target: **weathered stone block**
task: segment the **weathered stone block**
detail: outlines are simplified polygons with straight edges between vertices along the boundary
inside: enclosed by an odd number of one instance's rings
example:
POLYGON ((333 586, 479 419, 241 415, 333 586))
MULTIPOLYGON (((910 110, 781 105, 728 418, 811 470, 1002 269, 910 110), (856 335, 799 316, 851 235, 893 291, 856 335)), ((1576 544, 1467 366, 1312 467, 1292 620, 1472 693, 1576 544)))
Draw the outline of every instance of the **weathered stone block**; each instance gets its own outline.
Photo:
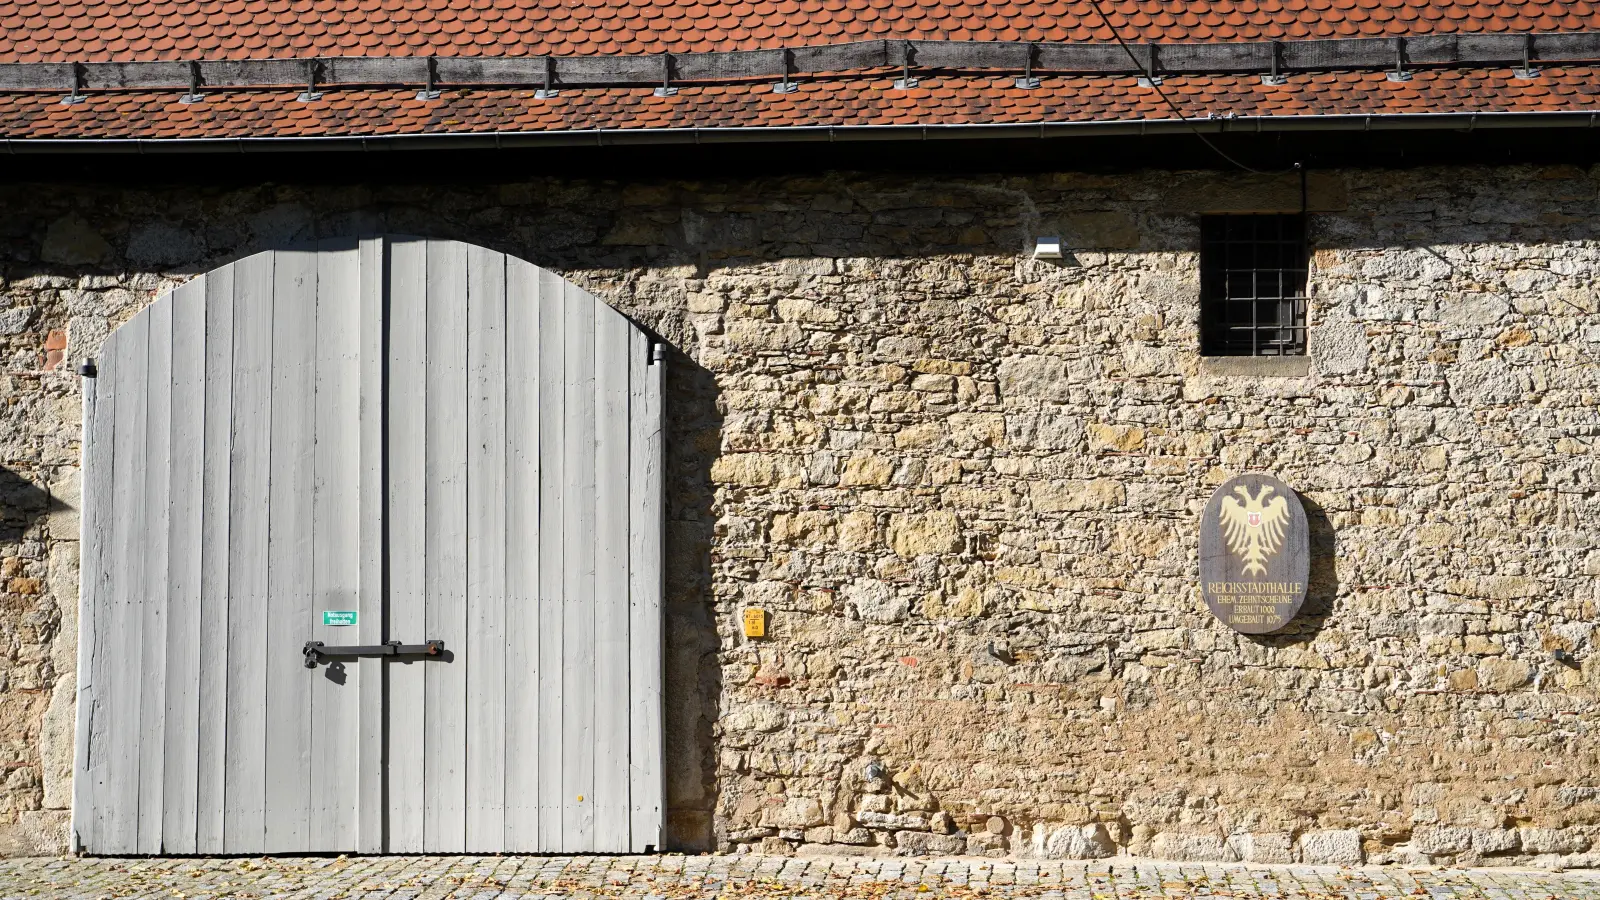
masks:
POLYGON ((1137 247, 1139 239, 1138 230, 1134 220, 1128 213, 1121 211, 1075 213, 1063 216, 1043 227, 1049 228, 1052 224, 1059 233, 1065 247, 1076 249, 1125 249, 1137 247))
POLYGON ((1472 848, 1473 829, 1457 826, 1425 826, 1414 829, 1411 843, 1418 851, 1431 856, 1447 856, 1467 851, 1472 848))
POLYGON ((903 831, 895 833, 895 844, 897 855, 959 855, 966 851, 967 842, 965 837, 957 835, 949 835, 912 831, 903 831))
POLYGON ((952 553, 961 548, 964 542, 960 522, 955 513, 944 510, 937 510, 926 513, 894 515, 889 520, 889 542, 894 551, 900 556, 909 558, 923 555, 952 553))
POLYGON ((1038 356, 1019 356, 1003 360, 999 367, 999 387, 1002 398, 1064 400, 1070 396, 1066 361, 1057 358, 1038 356))
POLYGON ((1235 850, 1219 836, 1212 834, 1198 833, 1160 832, 1151 840, 1151 853, 1158 858, 1183 861, 1206 862, 1236 862, 1239 858, 1235 850))
POLYGON ((1477 670, 1479 687, 1484 690, 1499 693, 1513 691, 1526 685, 1531 680, 1531 670, 1528 662, 1518 659, 1488 658, 1478 663, 1477 670))
POLYGON ((863 811, 857 814, 856 818, 862 825, 872 829, 887 830, 926 830, 929 824, 928 819, 922 816, 905 814, 872 812, 863 811))
POLYGON ((1292 836, 1285 832, 1266 832, 1262 833, 1246 832, 1228 836, 1228 844, 1242 861, 1254 863, 1283 864, 1295 862, 1294 843, 1292 836))
POLYGON ((1034 510, 1038 512, 1072 512, 1088 510, 1104 510, 1122 506, 1126 501, 1126 490, 1120 482, 1110 479, 1096 479, 1088 481, 1035 482, 1029 483, 1029 496, 1034 510))
POLYGON ((47 262, 68 265, 92 265, 107 260, 113 252, 109 243, 80 216, 70 215, 51 222, 45 231, 40 257, 47 262))
POLYGON ((1518 830, 1518 836, 1521 849, 1530 854, 1564 854, 1583 853, 1591 847, 1591 840, 1586 836, 1572 829, 1538 828, 1523 828, 1518 830))
POLYGON ((1137 426, 1122 424, 1092 423, 1087 426, 1090 450, 1097 451, 1131 452, 1143 448, 1145 441, 1145 430, 1137 426))
POLYGON ((1361 865, 1364 861, 1361 834, 1354 830, 1326 830, 1306 833, 1300 836, 1298 843, 1299 861, 1308 864, 1346 865, 1361 865))
POLYGON ((784 800, 781 805, 765 807, 762 812, 761 823, 763 827, 789 828, 807 828, 823 825, 824 819, 821 805, 816 799, 801 797, 791 797, 784 800))
POLYGON ((1495 828, 1481 828, 1474 830, 1472 838, 1472 850, 1484 855, 1513 853, 1521 849, 1519 831, 1515 829, 1495 828))
POLYGON ((779 478, 779 462, 769 454, 742 453, 722 456, 714 461, 711 468, 712 482, 745 486, 766 486, 774 484, 779 478))
POLYGON ((894 460, 885 455, 863 453, 853 455, 847 460, 840 477, 840 484, 846 486, 883 486, 890 483, 894 472, 894 460))
POLYGON ((903 620, 910 611, 910 599, 880 580, 862 579, 844 587, 841 593, 847 605, 855 610, 861 619, 870 622, 886 624, 903 620))
POLYGON ((1108 857, 1116 854, 1116 846, 1111 840, 1104 825, 1100 823, 1084 825, 1051 826, 1041 822, 1034 826, 1032 846, 1032 852, 1035 857, 1043 859, 1095 859, 1108 857))

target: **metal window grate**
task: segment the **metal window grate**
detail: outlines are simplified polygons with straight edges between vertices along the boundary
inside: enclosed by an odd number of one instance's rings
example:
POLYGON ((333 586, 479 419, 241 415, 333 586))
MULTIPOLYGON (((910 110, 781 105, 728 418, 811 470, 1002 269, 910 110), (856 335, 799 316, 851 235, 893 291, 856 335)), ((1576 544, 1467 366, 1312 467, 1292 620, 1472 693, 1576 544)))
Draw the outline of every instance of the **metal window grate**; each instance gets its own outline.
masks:
POLYGON ((1224 356, 1266 356, 1303 355, 1306 351, 1306 294, 1308 259, 1304 214, 1274 214, 1270 215, 1219 215, 1202 217, 1201 274, 1202 354, 1224 356))

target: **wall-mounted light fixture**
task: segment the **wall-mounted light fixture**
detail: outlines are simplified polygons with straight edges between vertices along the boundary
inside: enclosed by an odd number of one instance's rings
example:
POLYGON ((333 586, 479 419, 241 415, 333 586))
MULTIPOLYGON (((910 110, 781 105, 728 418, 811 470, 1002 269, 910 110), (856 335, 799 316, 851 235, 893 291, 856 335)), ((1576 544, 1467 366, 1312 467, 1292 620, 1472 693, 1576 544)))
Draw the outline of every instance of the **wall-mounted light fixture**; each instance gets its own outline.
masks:
POLYGON ((1042 237, 1037 239, 1033 255, 1033 259, 1041 259, 1058 260, 1063 258, 1062 241, 1060 237, 1042 237))

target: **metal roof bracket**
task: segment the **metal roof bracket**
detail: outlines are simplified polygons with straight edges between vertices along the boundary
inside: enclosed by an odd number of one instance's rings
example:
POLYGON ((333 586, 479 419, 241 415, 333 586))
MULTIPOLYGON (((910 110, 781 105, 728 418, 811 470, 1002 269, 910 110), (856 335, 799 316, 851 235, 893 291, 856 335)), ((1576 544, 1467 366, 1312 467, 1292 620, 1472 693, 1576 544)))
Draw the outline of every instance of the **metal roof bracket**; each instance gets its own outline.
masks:
POLYGON ((1387 80, 1394 82, 1403 82, 1412 80, 1412 74, 1406 67, 1406 38, 1397 36, 1394 40, 1395 50, 1395 68, 1387 73, 1387 80))
POLYGON ((416 95, 416 99, 422 101, 428 101, 440 99, 441 94, 437 87, 437 58, 430 55, 426 60, 426 80, 425 87, 416 95))
POLYGON ((1512 69, 1513 76, 1518 79, 1528 80, 1539 77, 1541 72, 1531 64, 1534 54, 1534 35, 1530 33, 1524 36, 1522 52, 1522 67, 1512 69))
POLYGON ((782 68, 782 80, 777 84, 773 86, 773 93, 782 94, 794 93, 799 87, 791 79, 793 60, 793 52, 784 48, 781 52, 782 68))
POLYGON ((655 89, 654 95, 658 97, 669 97, 678 94, 678 88, 672 85, 671 81, 672 73, 672 56, 669 52, 661 55, 663 84, 655 89))
POLYGON ((905 90, 919 86, 919 79, 911 75, 911 69, 914 64, 915 52, 914 45, 908 41, 904 45, 902 78, 894 81, 893 86, 894 90, 905 90))
POLYGON ((320 61, 315 59, 307 60, 307 89, 297 97, 297 102, 310 102, 322 99, 323 93, 316 91, 319 71, 320 61))
POLYGON ((205 99, 200 89, 203 82, 201 64, 197 61, 189 61, 188 66, 190 83, 188 92, 180 97, 180 102, 188 104, 200 102, 205 99))
POLYGON ((1144 73, 1139 76, 1137 82, 1140 87, 1149 88, 1155 88, 1161 86, 1163 81, 1159 68, 1159 54, 1158 45, 1154 42, 1144 45, 1147 47, 1149 64, 1144 73))
POLYGON ((1284 86, 1287 82, 1287 76, 1281 73, 1280 69, 1282 57, 1282 41, 1273 40, 1271 44, 1271 72, 1262 76, 1262 84, 1270 86, 1284 86))
POLYGON ((1041 80, 1033 75, 1033 64, 1037 49, 1036 43, 1028 43, 1025 50, 1023 75, 1017 78, 1014 86, 1019 89, 1028 90, 1039 89, 1041 80))
POLYGON ((82 81, 82 65, 75 63, 70 64, 71 79, 69 95, 60 101, 63 105, 72 105, 84 102, 85 98, 79 91, 82 81))
POLYGON ((552 99, 558 97, 558 91, 555 87, 555 69, 554 56, 544 56, 543 87, 534 91, 534 98, 540 100, 552 99))

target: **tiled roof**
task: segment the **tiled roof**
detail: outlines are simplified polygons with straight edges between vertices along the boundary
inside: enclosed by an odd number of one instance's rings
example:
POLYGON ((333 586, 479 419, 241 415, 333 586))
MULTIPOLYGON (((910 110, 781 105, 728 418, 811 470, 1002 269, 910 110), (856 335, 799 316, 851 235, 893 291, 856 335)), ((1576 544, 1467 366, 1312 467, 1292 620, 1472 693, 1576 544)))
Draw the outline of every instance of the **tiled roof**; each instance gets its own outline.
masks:
MULTIPOLYGON (((73 62, 354 55, 596 55, 753 49, 876 38, 1066 42, 1113 41, 1089 0, 309 0, 0 0, 0 62, 73 62)), ((1126 40, 1182 42, 1475 33, 1579 31, 1600 29, 1600 9, 1591 0, 1100 0, 1112 23, 1126 40)))
MULTIPOLYGON (((869 39, 1107 43, 1114 40, 1201 43, 1353 37, 1600 32, 1599 0, 1100 0, 1117 32, 1105 27, 1089 0, 145 0, 0 0, 0 63, 72 63, 373 56, 630 56, 819 46, 869 39)), ((1039 89, 1015 87, 1014 74, 927 72, 916 90, 892 90, 893 74, 875 69, 802 80, 797 93, 775 94, 770 83, 681 84, 677 96, 657 97, 648 87, 563 87, 557 98, 541 100, 525 89, 448 90, 437 101, 416 100, 416 90, 336 87, 313 102, 299 102, 289 86, 254 90, 207 89, 203 103, 179 103, 180 91, 90 90, 82 103, 61 104, 61 90, 0 92, 0 139, 189 138, 422 135, 497 132, 645 131, 649 129, 1118 122, 1176 119, 1161 95, 1128 76, 1045 73, 1039 89)), ((1600 112, 1600 68, 1548 64, 1536 78, 1516 78, 1507 68, 1457 66, 1418 70, 1411 81, 1392 81, 1375 71, 1290 72, 1286 86, 1265 86, 1259 74, 1168 75, 1162 90, 1195 118, 1494 112, 1600 112)))
MULTIPOLYGON (((290 91, 217 92, 200 103, 184 104, 172 92, 91 94, 79 105, 62 105, 58 96, 39 93, 0 95, 0 138, 214 138, 426 135, 525 132, 593 133, 597 130, 701 129, 800 126, 887 126, 1064 123, 1174 119, 1172 112, 1152 89, 1138 87, 1130 77, 1049 77, 1038 90, 1018 90, 1012 77, 931 77, 909 90, 892 90, 889 75, 805 83, 793 94, 775 94, 767 84, 684 86, 676 96, 658 97, 648 88, 564 89, 556 99, 538 100, 530 90, 445 91, 437 101, 418 100, 414 90, 340 90, 310 102, 298 102, 290 91)), ((1257 75, 1168 77, 1164 89, 1190 118, 1468 112, 1495 113, 1600 111, 1600 68, 1564 66, 1525 80, 1508 70, 1420 71, 1409 81, 1390 81, 1381 73, 1334 73, 1298 76, 1285 86, 1266 86, 1257 75)))

